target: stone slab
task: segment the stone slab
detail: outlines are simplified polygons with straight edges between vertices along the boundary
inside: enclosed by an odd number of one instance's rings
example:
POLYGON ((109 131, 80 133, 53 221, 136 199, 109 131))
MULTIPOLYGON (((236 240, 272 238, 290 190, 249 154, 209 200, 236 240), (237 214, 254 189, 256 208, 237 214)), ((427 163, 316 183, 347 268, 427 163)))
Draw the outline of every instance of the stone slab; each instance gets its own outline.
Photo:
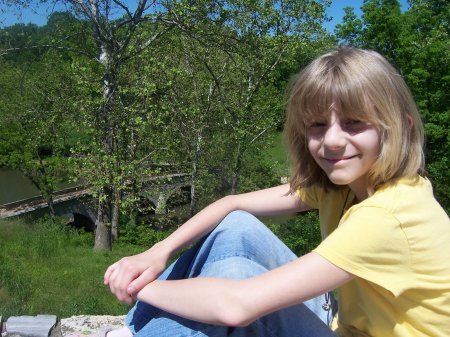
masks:
POLYGON ((57 317, 54 315, 39 315, 35 316, 13 316, 8 318, 5 328, 6 332, 4 335, 6 337, 14 337, 18 336, 23 337, 48 337, 52 329, 55 325, 57 321, 57 317))
POLYGON ((61 337, 82 337, 91 336, 95 334, 95 332, 104 327, 121 328, 124 324, 124 320, 125 316, 119 316, 99 315, 95 316, 81 315, 61 319, 61 337))

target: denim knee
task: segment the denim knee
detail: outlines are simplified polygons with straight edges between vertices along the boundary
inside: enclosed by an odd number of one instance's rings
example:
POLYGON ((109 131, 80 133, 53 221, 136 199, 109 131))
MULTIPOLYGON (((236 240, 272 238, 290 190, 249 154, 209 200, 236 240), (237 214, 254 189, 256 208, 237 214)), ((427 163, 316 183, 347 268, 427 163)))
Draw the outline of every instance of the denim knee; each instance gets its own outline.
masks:
POLYGON ((268 234, 272 232, 257 218, 253 215, 245 211, 240 210, 236 210, 229 213, 219 224, 213 232, 220 232, 231 231, 231 235, 238 237, 243 237, 250 238, 255 235, 255 236, 260 237, 264 233, 268 234))
POLYGON ((266 269, 269 270, 286 263, 296 258, 295 254, 258 219, 250 213, 239 210, 234 211, 227 215, 205 241, 203 248, 210 247, 212 248, 214 259, 235 256, 245 257, 258 263, 266 269))

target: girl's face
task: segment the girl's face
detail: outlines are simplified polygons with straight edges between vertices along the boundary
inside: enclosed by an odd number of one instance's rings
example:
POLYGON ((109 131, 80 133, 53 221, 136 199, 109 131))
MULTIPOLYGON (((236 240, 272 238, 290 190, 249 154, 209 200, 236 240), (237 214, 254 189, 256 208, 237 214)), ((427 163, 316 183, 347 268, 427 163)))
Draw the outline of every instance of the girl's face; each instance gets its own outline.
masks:
POLYGON ((337 185, 348 185, 352 189, 356 196, 360 201, 367 198, 367 175, 369 170, 376 160, 379 154, 380 148, 380 137, 379 132, 376 127, 369 123, 363 121, 347 119, 333 110, 328 116, 326 115, 307 124, 307 134, 308 148, 314 159, 327 175, 331 182, 337 185))

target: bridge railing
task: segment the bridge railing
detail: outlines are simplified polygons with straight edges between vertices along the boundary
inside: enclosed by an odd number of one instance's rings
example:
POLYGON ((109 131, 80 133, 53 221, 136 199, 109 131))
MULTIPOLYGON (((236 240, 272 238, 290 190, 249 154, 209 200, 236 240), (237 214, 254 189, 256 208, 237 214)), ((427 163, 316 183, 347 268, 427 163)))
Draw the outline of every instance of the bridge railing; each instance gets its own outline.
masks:
MULTIPOLYGON (((2 209, 7 210, 13 209, 21 206, 27 204, 25 205, 30 205, 30 206, 39 204, 45 202, 45 198, 41 195, 37 196, 36 196, 28 198, 15 201, 10 203, 2 204, 1 207, 2 209)), ((79 185, 78 186, 70 187, 56 191, 54 194, 54 199, 57 199, 57 197, 75 192, 83 191, 88 189, 85 186, 79 185)))
MULTIPOLYGON (((15 201, 10 203, 0 205, 0 218, 2 214, 4 217, 6 213, 10 214, 16 212, 24 212, 25 209, 33 210, 39 208, 45 207, 46 201, 44 197, 41 195, 15 201)), ((54 203, 68 200, 68 198, 77 198, 85 194, 89 194, 91 191, 87 185, 78 185, 59 190, 54 192, 53 199, 54 203)), ((171 174, 167 174, 142 178, 141 182, 145 183, 147 182, 151 182, 176 179, 189 179, 190 175, 186 173, 173 173, 171 174)))

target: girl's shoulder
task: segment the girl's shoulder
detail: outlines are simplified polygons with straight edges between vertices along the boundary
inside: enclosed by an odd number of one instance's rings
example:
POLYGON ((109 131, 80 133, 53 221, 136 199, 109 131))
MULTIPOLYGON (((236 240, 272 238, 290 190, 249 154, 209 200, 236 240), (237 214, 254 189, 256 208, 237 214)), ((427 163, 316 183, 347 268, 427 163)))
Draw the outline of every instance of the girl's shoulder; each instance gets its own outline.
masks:
POLYGON ((418 202, 422 203, 428 201, 436 202, 435 198, 434 198, 432 185, 428 179, 417 175, 416 177, 399 179, 394 182, 385 185, 380 188, 371 196, 359 204, 362 206, 372 206, 376 205, 385 206, 389 209, 394 208, 397 206, 405 204, 414 204, 418 202))
POLYGON ((297 196, 304 202, 313 208, 320 209, 326 206, 337 204, 342 204, 345 200, 349 200, 353 195, 348 186, 336 186, 336 188, 326 188, 316 185, 312 185, 314 186, 300 188, 296 192, 297 196))
POLYGON ((410 224, 427 223, 433 223, 448 224, 450 221, 446 213, 434 197, 432 185, 429 180, 420 176, 412 178, 404 178, 397 181, 378 190, 370 197, 358 204, 352 207, 354 212, 364 212, 364 209, 377 209, 385 214, 388 214, 394 218, 403 226, 410 224))

